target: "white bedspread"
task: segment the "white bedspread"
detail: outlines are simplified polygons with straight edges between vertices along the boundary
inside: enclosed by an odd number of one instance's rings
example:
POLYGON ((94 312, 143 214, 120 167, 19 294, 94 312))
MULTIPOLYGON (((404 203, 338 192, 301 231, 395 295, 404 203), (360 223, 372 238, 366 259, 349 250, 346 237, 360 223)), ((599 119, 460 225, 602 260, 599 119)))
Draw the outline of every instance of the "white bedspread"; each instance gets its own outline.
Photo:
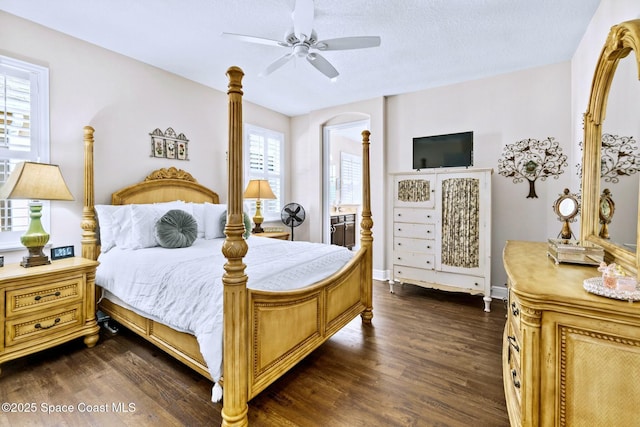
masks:
MULTIPOLYGON (((113 249, 100 255, 96 283, 138 311, 148 315, 175 329, 195 334, 212 377, 217 383, 222 373, 222 294, 222 277, 226 260, 220 251, 224 239, 197 239, 191 247, 179 249, 166 249, 158 247, 134 250, 113 249)), ((265 290, 284 290, 304 287, 327 277, 345 265, 353 255, 351 251, 337 246, 305 242, 292 242, 260 237, 252 237, 247 240, 249 247, 247 255, 244 259, 249 288, 265 290)))

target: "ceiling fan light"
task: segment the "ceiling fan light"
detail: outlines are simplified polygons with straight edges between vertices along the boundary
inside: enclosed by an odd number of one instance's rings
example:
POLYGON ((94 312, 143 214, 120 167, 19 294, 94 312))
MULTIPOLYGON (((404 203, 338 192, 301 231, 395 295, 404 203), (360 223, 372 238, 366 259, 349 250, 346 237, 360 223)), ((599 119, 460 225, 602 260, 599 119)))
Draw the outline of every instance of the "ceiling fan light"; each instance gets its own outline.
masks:
POLYGON ((304 45, 297 45, 293 47, 293 51, 296 56, 300 58, 302 58, 308 55, 309 51, 308 46, 304 45))

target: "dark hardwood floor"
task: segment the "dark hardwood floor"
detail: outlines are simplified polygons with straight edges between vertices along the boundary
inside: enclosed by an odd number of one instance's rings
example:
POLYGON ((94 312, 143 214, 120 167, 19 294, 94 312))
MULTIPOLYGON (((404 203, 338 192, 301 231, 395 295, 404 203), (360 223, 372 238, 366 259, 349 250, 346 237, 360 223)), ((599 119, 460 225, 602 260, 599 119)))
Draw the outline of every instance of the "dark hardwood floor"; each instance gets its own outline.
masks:
MULTIPOLYGON (((363 326, 359 317, 249 403, 250 426, 508 426, 501 371, 501 345, 505 316, 504 302, 494 299, 491 313, 484 313, 482 297, 428 290, 410 285, 396 286, 396 294, 389 294, 387 283, 374 282, 374 318, 372 327, 363 326)), ((9 408, 23 412, 0 412, 0 426, 196 426, 221 425, 221 404, 210 403, 211 383, 128 331, 122 329, 116 336, 103 335, 95 348, 87 349, 80 340, 3 364, 0 379, 0 402, 14 404, 9 408)))

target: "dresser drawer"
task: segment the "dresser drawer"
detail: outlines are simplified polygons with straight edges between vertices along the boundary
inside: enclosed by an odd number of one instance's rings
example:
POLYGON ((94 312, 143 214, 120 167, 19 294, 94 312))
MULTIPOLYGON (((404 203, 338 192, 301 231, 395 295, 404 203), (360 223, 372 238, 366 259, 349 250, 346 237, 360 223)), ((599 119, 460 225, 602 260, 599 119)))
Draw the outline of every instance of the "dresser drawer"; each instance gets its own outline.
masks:
POLYGON ((521 373, 519 354, 516 354, 514 349, 512 345, 510 345, 509 350, 509 374, 510 378, 506 382, 511 389, 509 394, 516 396, 518 406, 522 405, 521 404, 521 391, 523 388, 521 373))
POLYGON ((394 225, 394 236, 414 238, 435 239, 435 225, 433 224, 400 223, 396 222, 394 225))
POLYGON ((514 330, 516 331, 519 336, 520 333, 520 329, 521 309, 520 302, 516 295, 509 289, 509 300, 508 313, 508 317, 514 330))
POLYGON ((82 326, 83 321, 82 310, 82 303, 77 304, 48 311, 45 313, 39 313, 6 320, 5 325, 5 346, 7 347, 31 340, 50 334, 54 334, 61 330, 82 326))
POLYGON ((83 276, 79 276, 68 279, 47 284, 9 290, 6 291, 6 317, 9 318, 20 314, 43 310, 48 310, 54 307, 78 300, 82 300, 83 284, 84 286, 83 276))
POLYGON ((435 223, 435 210, 422 209, 400 208, 394 208, 394 222, 417 223, 435 223))
POLYGON ((507 324, 507 332, 505 345, 509 347, 509 353, 511 359, 515 359, 515 364, 516 362, 519 372, 519 368, 521 359, 521 339, 519 330, 514 330, 513 324, 509 321, 507 324))
POLYGON ((429 254, 418 252, 394 251, 393 256, 393 261, 394 265, 400 265, 414 267, 422 269, 435 269, 435 257, 433 254, 429 254))
POLYGON ((394 250, 399 251, 420 252, 430 254, 434 254, 435 241, 428 239, 421 239, 402 237, 394 237, 394 250))

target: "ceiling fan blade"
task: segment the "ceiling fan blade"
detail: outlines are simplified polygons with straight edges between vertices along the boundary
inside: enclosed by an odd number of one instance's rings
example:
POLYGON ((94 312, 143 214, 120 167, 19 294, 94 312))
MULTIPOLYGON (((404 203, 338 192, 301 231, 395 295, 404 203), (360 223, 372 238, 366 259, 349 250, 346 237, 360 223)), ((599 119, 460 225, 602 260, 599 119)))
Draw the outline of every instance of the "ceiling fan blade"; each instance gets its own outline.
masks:
POLYGON ((326 76, 331 79, 336 78, 339 74, 337 70, 323 57, 319 54, 315 53, 311 53, 306 56, 307 61, 326 76))
POLYGON ((296 0, 294 9, 292 14, 294 27, 294 33, 299 40, 302 41, 308 40, 311 36, 313 28, 314 12, 314 5, 313 0, 296 0))
POLYGON ((379 36, 357 36, 353 37, 348 37, 331 39, 319 41, 312 47, 322 51, 337 50, 343 50, 367 48, 380 46, 381 40, 379 36))
POLYGON ((277 46, 288 47, 288 45, 284 42, 271 39, 264 38, 246 35, 230 33, 221 33, 222 37, 233 39, 245 42, 255 43, 260 44, 272 46, 277 46))
POLYGON ((295 57, 294 53, 289 53, 284 55, 277 59, 265 68, 260 74, 260 76, 266 76, 270 74, 287 63, 289 61, 295 57))

